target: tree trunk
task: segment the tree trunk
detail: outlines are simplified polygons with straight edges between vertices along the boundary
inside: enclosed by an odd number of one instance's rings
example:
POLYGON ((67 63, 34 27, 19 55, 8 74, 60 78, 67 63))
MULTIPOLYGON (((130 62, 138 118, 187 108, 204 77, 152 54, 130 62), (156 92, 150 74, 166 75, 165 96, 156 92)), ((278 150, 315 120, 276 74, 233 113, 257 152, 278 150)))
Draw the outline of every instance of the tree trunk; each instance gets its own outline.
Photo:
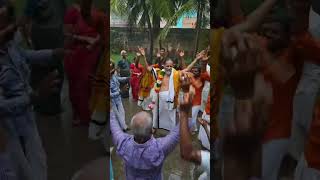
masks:
POLYGON ((194 53, 194 58, 195 58, 198 51, 199 45, 200 34, 202 21, 202 16, 203 12, 201 11, 203 11, 202 4, 200 1, 198 1, 197 14, 196 30, 195 48, 194 53))
POLYGON ((159 40, 159 50, 163 47, 162 44, 162 40, 160 38, 159 40))
MULTIPOLYGON (((153 23, 152 21, 153 27, 154 37, 158 37, 158 36, 160 32, 160 26, 161 20, 160 16, 156 15, 154 15, 153 18, 153 23)), ((159 40, 159 49, 162 48, 162 43, 160 39, 159 40)))
POLYGON ((210 12, 210 29, 213 29, 214 27, 214 14, 216 11, 215 12, 218 3, 216 2, 218 1, 209 1, 210 5, 209 4, 210 12))
MULTIPOLYGON (((149 43, 150 41, 149 50, 148 59, 148 63, 153 63, 153 45, 154 41, 153 36, 153 30, 150 17, 148 13, 147 16, 147 23, 149 34, 149 43)), ((148 11, 147 7, 146 6, 145 4, 144 6, 144 11, 148 11)))

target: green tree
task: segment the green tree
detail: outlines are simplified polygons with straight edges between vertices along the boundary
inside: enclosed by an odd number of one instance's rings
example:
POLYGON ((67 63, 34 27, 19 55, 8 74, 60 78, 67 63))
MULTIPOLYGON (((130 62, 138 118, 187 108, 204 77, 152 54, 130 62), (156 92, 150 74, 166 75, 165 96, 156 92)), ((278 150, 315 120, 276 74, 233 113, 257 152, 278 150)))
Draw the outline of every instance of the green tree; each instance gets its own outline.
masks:
POLYGON ((154 41, 154 33, 159 31, 155 31, 154 29, 160 29, 160 23, 162 17, 169 17, 171 13, 170 2, 169 0, 162 1, 156 0, 111 0, 111 9, 114 14, 127 18, 129 27, 147 27, 148 31, 149 41, 150 41, 149 45, 149 49, 148 56, 149 61, 153 61, 152 60, 154 41))
POLYGON ((116 15, 126 18, 128 21, 129 27, 147 27, 148 31, 149 41, 149 48, 148 57, 149 61, 152 61, 153 50, 155 37, 158 37, 160 47, 162 46, 161 42, 165 39, 172 26, 176 24, 177 20, 184 15, 193 12, 197 12, 197 33, 195 43, 195 52, 197 51, 199 44, 199 36, 201 29, 206 26, 207 22, 204 15, 209 11, 209 4, 208 0, 111 0, 111 11, 116 15), (161 20, 167 20, 167 25, 160 31, 160 24, 161 20))
POLYGON ((159 41, 161 41, 165 39, 170 30, 172 26, 176 24, 177 20, 183 16, 183 15, 193 13, 197 13, 196 29, 195 46, 194 53, 195 51, 194 57, 197 52, 199 47, 199 44, 201 29, 206 27, 208 25, 210 16, 209 17, 205 15, 210 14, 210 8, 209 1, 207 0, 181 0, 179 1, 177 0, 176 3, 178 5, 175 9, 174 13, 168 18, 166 18, 167 23, 166 25, 161 32, 158 37, 159 41))

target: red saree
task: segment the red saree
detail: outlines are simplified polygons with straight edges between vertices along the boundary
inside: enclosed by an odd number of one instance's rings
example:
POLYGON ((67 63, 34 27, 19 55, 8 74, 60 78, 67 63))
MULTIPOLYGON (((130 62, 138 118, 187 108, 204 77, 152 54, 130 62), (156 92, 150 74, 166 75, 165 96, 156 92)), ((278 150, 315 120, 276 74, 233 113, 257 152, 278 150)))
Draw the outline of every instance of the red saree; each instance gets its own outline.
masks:
MULTIPOLYGON (((65 56, 64 64, 65 66, 65 71, 69 81, 69 95, 73 110, 74 119, 73 123, 77 125, 79 123, 87 125, 90 120, 91 113, 89 109, 89 100, 91 91, 91 87, 89 79, 89 75, 94 74, 96 67, 101 51, 101 48, 98 44, 90 49, 87 48, 87 43, 76 41, 74 41, 69 44, 67 44, 65 48, 73 52, 65 56)), ((94 38, 98 36, 98 29, 96 24, 94 23, 96 18, 97 14, 93 9, 92 14, 93 23, 90 25, 83 19, 78 8, 70 7, 67 11, 64 20, 64 24, 68 25, 72 25, 74 32, 76 35, 92 37, 94 38)))

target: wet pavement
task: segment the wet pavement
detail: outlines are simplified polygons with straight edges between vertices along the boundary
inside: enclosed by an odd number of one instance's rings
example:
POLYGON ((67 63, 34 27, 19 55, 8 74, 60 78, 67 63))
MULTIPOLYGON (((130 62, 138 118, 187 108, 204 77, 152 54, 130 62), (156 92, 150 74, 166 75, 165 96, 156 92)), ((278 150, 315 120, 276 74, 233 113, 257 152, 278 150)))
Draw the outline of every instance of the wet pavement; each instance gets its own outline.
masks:
MULTIPOLYGON (((88 127, 72 127, 71 122, 71 108, 68 96, 68 91, 67 82, 65 82, 62 92, 62 97, 63 111, 61 115, 57 116, 48 116, 37 114, 37 122, 40 135, 42 139, 43 145, 47 154, 48 174, 48 180, 74 180, 81 176, 85 172, 90 171, 95 175, 94 171, 102 173, 104 178, 109 176, 109 167, 107 154, 101 142, 102 141, 92 141, 88 139, 88 127)), ((164 180, 188 180, 197 179, 201 172, 201 170, 194 165, 181 159, 180 154, 179 145, 177 145, 173 152, 167 157, 163 167, 164 180)), ((124 180, 123 164, 121 159, 116 154, 113 149, 111 154, 113 163, 113 168, 115 180, 124 180)), ((131 117, 137 112, 141 110, 132 99, 122 99, 126 113, 126 122, 129 126, 131 117)), ((158 130, 155 137, 165 136, 168 132, 164 130, 158 130)), ((195 147, 200 148, 200 144, 197 139, 197 135, 193 135, 193 142, 195 147)), ((103 180, 107 178, 100 179, 103 180)))
MULTIPOLYGON (((164 163, 163 170, 163 174, 164 180, 190 180, 197 179, 202 171, 192 163, 182 160, 180 156, 180 148, 178 143, 174 151, 169 154, 164 163)), ((111 154, 112 161, 115 180, 125 180, 124 172, 123 163, 119 156, 116 153, 114 149, 111 154)), ((142 110, 137 105, 131 98, 123 98, 123 103, 126 114, 126 124, 129 125, 132 116, 142 110)), ((157 131, 155 136, 158 137, 165 136, 169 132, 161 129, 157 131)), ((198 140, 197 135, 193 135, 193 145, 197 148, 201 148, 198 140)))
MULTIPOLYGON (((62 94, 63 109, 64 109, 63 113, 59 116, 50 117, 37 114, 37 121, 40 135, 42 139, 45 150, 47 154, 48 172, 48 180, 75 180, 82 179, 81 176, 91 174, 95 175, 100 174, 102 180, 108 179, 109 174, 108 157, 101 141, 92 141, 88 139, 88 127, 71 127, 71 107, 68 98, 66 82, 62 94)), ((173 152, 166 158, 163 168, 164 180, 187 180, 198 179, 201 172, 198 166, 192 164, 181 159, 179 145, 177 145, 173 152)), ((122 161, 113 150, 111 154, 113 164, 113 168, 115 180, 125 180, 123 165, 122 161)), ((129 126, 131 117, 141 109, 129 98, 123 100, 123 102, 126 114, 126 122, 129 126)), ((294 165, 289 161, 284 160, 281 171, 281 180, 288 180, 293 179, 292 176, 294 168, 294 165), (288 165, 292 167, 287 168, 288 165)), ((231 103, 233 99, 226 99, 225 108, 221 108, 220 116, 224 116, 230 113, 230 109, 226 108, 227 104, 231 103)), ((193 143, 195 148, 201 148, 198 140, 197 135, 193 135, 193 143)), ((156 137, 165 136, 168 132, 164 130, 157 130, 156 137)), ((215 168, 216 171, 211 175, 215 175, 215 179, 220 179, 218 173, 219 169, 215 168)), ((101 180, 98 178, 87 178, 91 180, 101 180)))
POLYGON ((82 168, 86 169, 89 164, 93 163, 93 165, 98 167, 93 169, 100 169, 100 170, 104 177, 102 180, 106 179, 108 172, 107 163, 103 164, 103 161, 107 162, 107 154, 101 142, 102 141, 92 141, 88 139, 88 127, 72 127, 71 122, 71 106, 68 97, 67 82, 65 82, 62 93, 63 113, 59 116, 50 117, 37 114, 37 120, 39 132, 42 139, 43 145, 47 154, 48 174, 48 180, 71 180, 76 173, 81 175, 82 168), (95 160, 100 161, 98 165, 95 160))

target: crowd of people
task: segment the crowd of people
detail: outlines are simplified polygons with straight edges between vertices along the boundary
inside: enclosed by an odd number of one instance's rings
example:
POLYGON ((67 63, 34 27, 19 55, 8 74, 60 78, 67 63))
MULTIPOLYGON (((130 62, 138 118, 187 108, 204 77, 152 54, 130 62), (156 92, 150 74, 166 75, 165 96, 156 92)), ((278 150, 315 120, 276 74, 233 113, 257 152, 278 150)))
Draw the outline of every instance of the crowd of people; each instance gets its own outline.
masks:
POLYGON ((284 1, 274 0, 257 1, 227 0, 219 4, 220 12, 225 12, 217 22, 217 27, 212 31, 213 45, 213 64, 217 65, 218 79, 214 82, 216 86, 215 102, 211 105, 219 108, 218 123, 221 140, 219 144, 221 155, 220 159, 223 165, 222 172, 223 179, 230 180, 246 180, 250 179, 275 180, 280 178, 280 170, 285 162, 283 157, 287 156, 294 160, 295 170, 290 174, 295 180, 320 179, 319 138, 318 96, 319 88, 319 50, 320 46, 319 35, 320 6, 319 1, 297 0, 284 1))
MULTIPOLYGON (((36 121, 36 112, 49 116, 62 114, 61 89, 64 78, 64 72, 66 72, 69 88, 69 92, 73 113, 73 126, 89 125, 95 112, 99 110, 99 104, 95 101, 100 92, 91 84, 97 84, 101 78, 106 81, 107 73, 105 73, 107 66, 103 66, 107 52, 106 48, 107 42, 108 19, 105 13, 96 9, 93 5, 91 0, 78 0, 65 10, 65 1, 35 1, 31 0, 26 2, 25 12, 22 18, 17 17, 14 1, 2 0, 0 4, 0 117, 0 179, 25 180, 44 180, 48 179, 46 151, 42 144, 36 121), (94 78, 90 82, 90 77, 94 78)), ((103 89, 107 91, 106 84, 103 89)))
MULTIPOLYGON (((112 59, 110 65, 111 69, 110 74, 110 95, 111 99, 110 110, 110 128, 114 145, 117 153, 124 162, 124 166, 126 179, 135 179, 139 178, 148 179, 163 179, 162 168, 164 161, 169 154, 175 149, 176 145, 180 142, 181 152, 181 157, 186 160, 193 162, 204 167, 204 171, 200 178, 205 179, 210 179, 210 145, 209 141, 210 135, 210 86, 210 66, 208 62, 210 50, 208 48, 198 53, 195 59, 188 66, 184 59, 184 51, 181 50, 177 51, 177 61, 167 56, 164 48, 161 48, 154 63, 146 58, 145 49, 139 47, 131 64, 128 62, 126 50, 121 51, 122 59, 118 63, 118 71, 112 59), (131 95, 132 101, 138 105, 141 111, 136 113, 131 119, 130 126, 126 125, 124 108, 122 103, 121 83, 130 83, 131 95), (203 147, 202 150, 193 148, 191 136, 191 132, 195 133, 199 132, 199 139, 203 147), (158 128, 168 130, 169 134, 162 138, 154 138, 158 128), (129 72, 130 74, 122 78, 121 72, 129 72), (129 126, 133 135, 128 134, 129 126), (123 68, 127 66, 127 71, 123 68)), ((124 92, 128 89, 122 89, 124 92)))
POLYGON ((95 9, 91 0, 79 0, 66 10, 60 4, 61 11, 57 12, 45 1, 28 1, 26 9, 26 18, 17 22, 13 1, 7 0, 0 0, 0 179, 47 180, 47 168, 46 155, 38 132, 34 114, 36 112, 52 115, 61 113, 61 104, 60 99, 64 73, 68 81, 69 93, 73 114, 72 125, 77 126, 89 126, 89 139, 99 139, 104 135, 106 143, 110 132, 104 133, 110 116, 110 128, 113 141, 117 154, 123 159, 126 179, 163 179, 162 169, 165 159, 179 143, 181 158, 202 166, 204 171, 198 179, 210 179, 210 151, 212 159, 223 162, 211 164, 216 166, 221 165, 223 180, 244 180, 251 179, 274 180, 279 179, 281 167, 285 156, 289 156, 296 161, 293 176, 295 180, 320 180, 319 107, 318 94, 320 86, 319 80, 320 20, 320 3, 316 0, 230 0, 218 1, 219 12, 223 12, 215 21, 211 36, 211 46, 197 54, 192 62, 186 63, 184 50, 177 51, 175 59, 169 57, 165 49, 161 48, 154 62, 146 57, 145 49, 139 47, 132 62, 128 61, 128 53, 124 50, 120 51, 121 59, 117 64, 111 60, 109 67, 107 42, 109 21, 106 14, 95 9), (126 115, 122 100, 129 97, 142 109, 131 118, 130 125, 126 124, 126 115), (203 149, 194 149, 191 136, 197 134, 203 149), (45 28, 48 20, 59 21, 53 31, 45 28), (158 129, 164 129, 170 132, 165 137, 155 138, 158 129), (51 18, 51 13, 65 14, 59 18, 51 18), (210 66, 214 68, 214 77, 210 77, 210 66), (23 47, 21 42, 25 42, 31 49, 23 47), (107 108, 110 100, 110 115, 107 108), (109 89, 110 99, 106 99, 109 89), (210 79, 214 80, 210 86, 210 79))

